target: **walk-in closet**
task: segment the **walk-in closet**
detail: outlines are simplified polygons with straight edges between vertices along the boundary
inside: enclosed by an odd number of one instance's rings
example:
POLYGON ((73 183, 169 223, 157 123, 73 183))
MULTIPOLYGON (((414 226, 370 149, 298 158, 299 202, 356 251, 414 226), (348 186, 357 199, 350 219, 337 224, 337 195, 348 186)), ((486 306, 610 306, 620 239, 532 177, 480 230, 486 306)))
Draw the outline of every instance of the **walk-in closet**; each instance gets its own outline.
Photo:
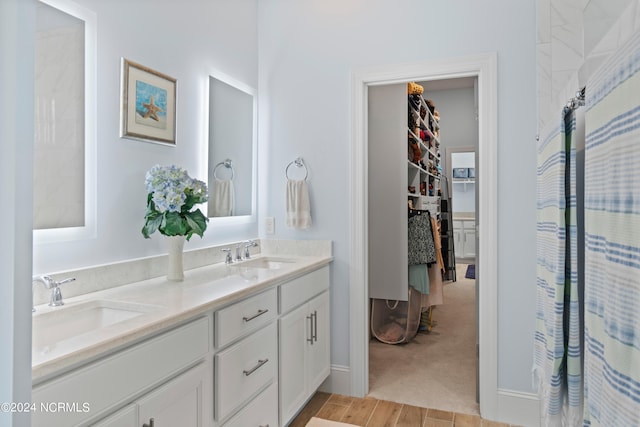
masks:
POLYGON ((475 76, 441 80, 401 82, 368 87, 368 224, 369 330, 369 396, 417 406, 478 415, 477 392, 477 285, 475 273, 477 206, 476 179, 481 179, 477 172, 478 126, 477 88, 475 76))

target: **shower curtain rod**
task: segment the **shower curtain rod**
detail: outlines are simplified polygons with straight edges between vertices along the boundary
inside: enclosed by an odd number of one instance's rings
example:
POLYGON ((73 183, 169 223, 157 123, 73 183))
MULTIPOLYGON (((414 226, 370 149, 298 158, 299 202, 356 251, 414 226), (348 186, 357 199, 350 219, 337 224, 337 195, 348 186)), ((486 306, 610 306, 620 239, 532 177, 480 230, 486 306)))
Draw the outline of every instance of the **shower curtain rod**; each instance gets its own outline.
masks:
POLYGON ((566 107, 566 108, 570 110, 574 110, 580 107, 585 105, 585 93, 586 88, 586 86, 576 92, 576 96, 572 98, 567 102, 566 107))

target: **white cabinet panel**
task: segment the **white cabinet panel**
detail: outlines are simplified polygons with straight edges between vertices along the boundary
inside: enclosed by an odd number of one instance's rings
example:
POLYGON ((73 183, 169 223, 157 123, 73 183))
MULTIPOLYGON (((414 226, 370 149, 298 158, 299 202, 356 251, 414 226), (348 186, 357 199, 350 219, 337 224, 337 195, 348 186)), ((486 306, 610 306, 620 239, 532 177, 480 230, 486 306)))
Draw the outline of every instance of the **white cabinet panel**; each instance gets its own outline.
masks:
POLYGON ((476 244, 475 220, 454 220, 453 223, 454 229, 453 233, 454 237, 455 258, 461 258, 470 259, 475 258, 476 254, 475 252, 476 244))
POLYGON ((293 416, 304 403, 306 399, 306 385, 305 378, 306 362, 305 353, 308 341, 311 337, 310 327, 311 323, 307 305, 303 305, 280 319, 280 375, 279 379, 281 416, 284 424, 293 416))
POLYGON ((286 425, 306 401, 317 389, 330 373, 330 333, 329 290, 321 294, 280 319, 280 375, 279 379, 280 393, 280 409, 281 425, 286 425))
POLYGON ((329 266, 326 266, 303 276, 292 280, 280 286, 280 312, 283 314, 305 302, 329 288, 330 280, 329 266))
POLYGON ((224 427, 278 427, 278 395, 277 384, 273 383, 255 399, 224 425, 224 427))
POLYGON ((208 412, 204 411, 205 397, 205 384, 208 371, 205 364, 200 364, 166 383, 140 398, 136 401, 97 423, 92 426, 97 427, 138 427, 142 426, 165 427, 201 427, 205 425, 203 420, 208 412))
POLYGON ((138 416, 137 405, 131 404, 105 419, 97 423, 92 427, 136 427, 138 424, 138 416))
POLYGON ((215 374, 216 384, 215 388, 216 414, 216 420, 222 421, 232 414, 238 407, 253 396, 257 395, 259 391, 271 382, 276 381, 278 370, 277 325, 273 323, 269 325, 219 353, 215 357, 215 374))
POLYGON ((90 411, 74 411, 49 413, 35 412, 32 417, 32 426, 65 427, 80 424, 128 398, 132 398, 146 388, 158 383, 205 357, 209 349, 209 318, 202 318, 143 342, 130 348, 37 386, 33 389, 32 400, 38 405, 42 402, 68 402, 89 403, 90 411))
POLYGON ((308 370, 309 382, 308 387, 311 392, 315 391, 329 375, 330 371, 330 322, 329 299, 329 292, 326 292, 314 299, 309 304, 309 312, 313 317, 313 335, 312 333, 313 342, 308 345, 308 370))
POLYGON ((153 427, 202 427, 204 415, 202 409, 205 402, 203 398, 204 388, 204 379, 207 371, 203 364, 181 375, 150 393, 138 401, 138 425, 151 425, 150 419, 153 419, 153 427))
POLYGON ((277 317, 277 289, 274 288, 268 291, 243 300, 216 312, 215 335, 216 347, 223 347, 238 338, 260 328, 273 320, 277 317))

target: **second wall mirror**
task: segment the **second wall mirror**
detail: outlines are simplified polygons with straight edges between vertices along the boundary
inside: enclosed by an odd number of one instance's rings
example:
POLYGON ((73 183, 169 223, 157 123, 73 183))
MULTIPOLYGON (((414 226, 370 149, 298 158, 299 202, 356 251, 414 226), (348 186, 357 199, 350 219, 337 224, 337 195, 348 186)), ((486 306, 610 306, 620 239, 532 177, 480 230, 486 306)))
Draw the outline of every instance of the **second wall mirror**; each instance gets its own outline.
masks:
POLYGON ((248 216, 253 215, 255 208, 256 120, 256 100, 252 89, 225 77, 209 76, 209 142, 208 169, 209 191, 208 214, 209 218, 248 216))

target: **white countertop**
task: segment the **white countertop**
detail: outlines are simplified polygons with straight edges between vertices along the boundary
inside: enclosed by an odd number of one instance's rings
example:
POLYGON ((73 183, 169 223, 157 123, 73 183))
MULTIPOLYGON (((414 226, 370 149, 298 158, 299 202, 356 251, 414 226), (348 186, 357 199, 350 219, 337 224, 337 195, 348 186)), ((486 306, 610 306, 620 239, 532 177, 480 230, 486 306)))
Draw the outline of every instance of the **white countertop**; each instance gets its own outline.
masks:
POLYGON ((332 256, 317 256, 285 257, 296 262, 283 263, 279 269, 251 268, 243 267, 242 263, 227 265, 220 263, 185 271, 185 279, 181 282, 172 282, 163 277, 146 280, 65 299, 63 307, 49 307, 45 304, 37 306, 33 317, 59 310, 63 310, 91 301, 105 300, 154 306, 151 311, 126 320, 49 345, 37 347, 39 329, 34 325, 32 357, 32 379, 34 383, 40 382, 59 372, 93 359, 198 315, 221 307, 242 298, 317 269, 331 262, 332 256))

